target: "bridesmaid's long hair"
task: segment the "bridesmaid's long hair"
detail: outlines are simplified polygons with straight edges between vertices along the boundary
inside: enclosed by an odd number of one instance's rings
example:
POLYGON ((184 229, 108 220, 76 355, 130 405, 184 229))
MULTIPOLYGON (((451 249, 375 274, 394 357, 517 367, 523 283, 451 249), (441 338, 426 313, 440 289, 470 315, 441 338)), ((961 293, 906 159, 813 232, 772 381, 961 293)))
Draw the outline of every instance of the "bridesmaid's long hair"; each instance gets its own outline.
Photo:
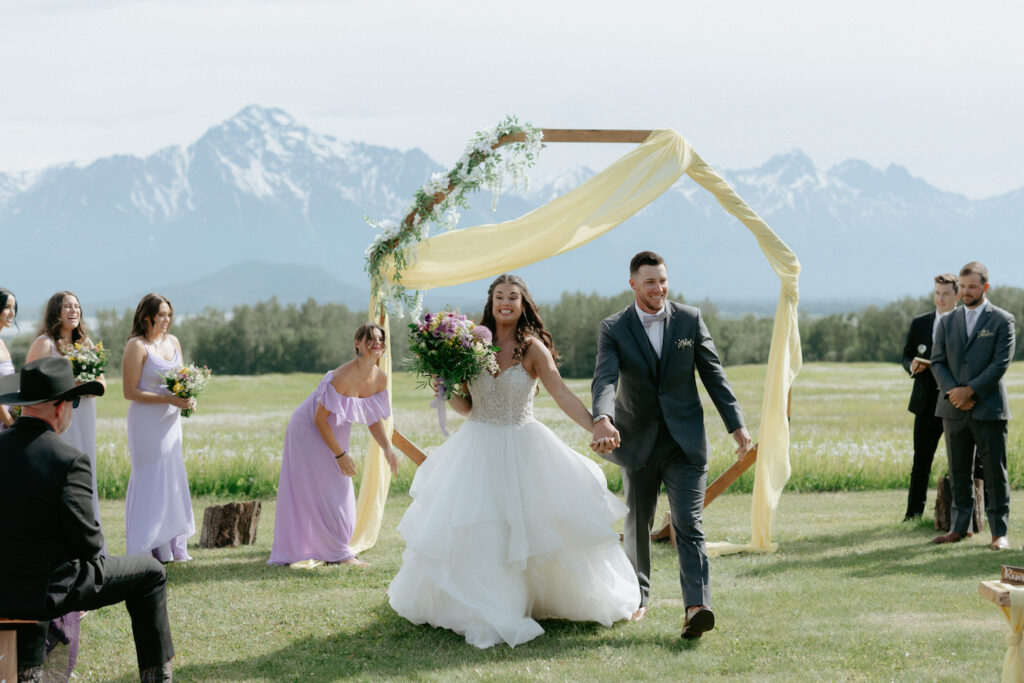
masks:
POLYGON ((61 316, 64 299, 68 296, 74 297, 79 302, 80 310, 78 327, 71 332, 71 343, 83 341, 88 338, 88 334, 80 298, 70 291, 64 290, 51 295, 44 308, 43 321, 38 331, 38 335, 44 335, 50 338, 55 345, 59 345, 62 325, 61 316))
POLYGON ((153 293, 149 293, 142 298, 139 303, 134 314, 133 323, 129 339, 138 336, 145 340, 149 330, 148 323, 155 324, 155 316, 158 314, 161 304, 166 303, 170 309, 172 321, 173 321, 173 307, 169 299, 161 295, 153 293))
POLYGON ((537 337, 547 347, 556 363, 559 361, 560 357, 555 348, 551 334, 546 330, 535 303, 524 280, 517 275, 509 274, 501 274, 490 285, 481 324, 489 329, 496 340, 496 323, 493 312, 493 294, 496 287, 501 284, 510 284, 518 287, 522 295, 522 306, 523 310, 517 323, 514 335, 515 348, 513 352, 513 359, 515 363, 521 362, 525 351, 528 337, 537 337))
POLYGON ((0 286, 0 312, 4 309, 11 298, 15 298, 14 309, 14 315, 13 324, 17 330, 17 317, 18 309, 17 300, 13 292, 0 286))

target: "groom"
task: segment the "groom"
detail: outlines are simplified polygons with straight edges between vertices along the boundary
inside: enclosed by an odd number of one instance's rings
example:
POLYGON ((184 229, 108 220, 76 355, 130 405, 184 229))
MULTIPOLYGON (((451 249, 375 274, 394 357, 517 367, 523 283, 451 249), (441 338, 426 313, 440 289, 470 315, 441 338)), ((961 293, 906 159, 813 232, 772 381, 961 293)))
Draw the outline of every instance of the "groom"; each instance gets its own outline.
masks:
POLYGON ((635 294, 634 304, 602 321, 592 394, 595 421, 593 449, 621 467, 624 493, 629 510, 625 519, 624 548, 637 574, 641 590, 641 603, 633 619, 640 620, 647 612, 650 589, 650 535, 662 483, 666 488, 677 544, 682 590, 687 610, 681 637, 696 638, 714 627, 702 517, 708 463, 707 440, 695 377, 697 373, 738 446, 737 453, 742 458, 752 444, 737 401, 727 380, 711 338, 697 308, 668 301, 667 267, 661 256, 645 250, 631 259, 629 283, 635 294))

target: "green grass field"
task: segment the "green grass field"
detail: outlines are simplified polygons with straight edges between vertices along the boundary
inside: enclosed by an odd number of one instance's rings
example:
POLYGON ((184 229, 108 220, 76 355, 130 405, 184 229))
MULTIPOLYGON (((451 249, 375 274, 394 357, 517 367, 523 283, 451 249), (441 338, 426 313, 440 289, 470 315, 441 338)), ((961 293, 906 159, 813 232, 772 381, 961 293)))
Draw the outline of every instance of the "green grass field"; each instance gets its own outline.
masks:
MULTIPOLYGON (((837 491, 901 489, 908 485, 912 454, 912 416, 906 409, 911 381, 899 366, 892 364, 807 364, 792 391, 791 460, 793 473, 787 488, 796 491, 837 491)), ((275 496, 285 429, 292 411, 315 388, 320 376, 307 374, 215 377, 202 397, 199 412, 184 422, 185 458, 193 495, 275 496)), ((129 471, 124 418, 127 408, 118 379, 112 379, 98 409, 98 478, 101 497, 124 498, 129 471)), ((434 414, 428 409, 430 394, 415 388, 415 378, 399 373, 394 382, 394 412, 398 429, 428 452, 443 441, 434 414)), ((764 377, 764 366, 738 366, 727 369, 752 433, 756 439, 764 377)), ((536 400, 536 415, 578 451, 589 454, 589 435, 568 419, 543 390, 536 400)), ((704 396, 706 423, 711 445, 710 478, 718 475, 734 461, 732 441, 714 409, 704 396)), ((1024 432, 1010 421, 1009 466, 1013 487, 1024 487, 1024 432)), ((1014 364, 1006 378, 1014 414, 1024 416, 1024 364, 1014 364)), ((407 491, 416 467, 405 460, 391 487, 394 494, 407 491)), ((369 438, 365 428, 353 429, 353 451, 358 457, 369 438)), ((622 485, 617 468, 594 456, 603 466, 613 491, 622 485)), ((589 407, 589 381, 569 380, 570 385, 589 407)), ((734 491, 751 491, 752 469, 733 485, 734 491)), ((944 472, 944 447, 940 444, 934 476, 944 472)), ((457 427, 463 419, 449 410, 449 424, 457 427)))
MULTIPOLYGON (((1000 563, 1023 564, 1024 529, 1018 517, 1011 519, 1012 551, 997 554, 985 549, 985 535, 948 548, 927 544, 934 532, 927 523, 901 524, 910 459, 911 416, 905 409, 910 383, 894 365, 823 365, 806 366, 793 391, 793 485, 783 495, 775 521, 778 553, 712 558, 712 586, 719 626, 699 642, 682 642, 678 636, 684 617, 674 550, 664 545, 655 546, 651 616, 637 624, 620 623, 611 628, 549 620, 544 636, 519 647, 476 650, 452 633, 409 624, 387 606, 386 587, 399 568, 403 544, 395 528, 410 500, 404 492, 415 468, 406 461, 392 488, 378 545, 362 555, 371 568, 323 567, 310 571, 266 566, 273 530, 274 492, 284 428, 291 411, 315 386, 318 376, 216 377, 201 403, 200 412, 185 423, 186 463, 197 492, 193 502, 198 521, 206 504, 258 496, 265 500, 258 543, 250 548, 193 551, 195 562, 169 566, 171 622, 178 654, 174 662, 179 681, 364 680, 677 680, 695 678, 750 680, 994 680, 1001 671, 1005 626, 995 607, 977 597, 977 581, 998 577, 1000 563)), ((122 493, 128 470, 123 429, 126 404, 115 381, 110 396, 100 400, 100 474, 107 500, 102 501, 103 519, 112 553, 124 552, 122 493)), ((91 613, 84 623, 78 675, 83 680, 136 680, 129 622, 122 606, 91 613)), ((428 451, 442 441, 423 393, 414 391, 411 377, 396 379, 395 412, 399 428, 428 451)), ((709 540, 741 542, 748 539, 750 498, 741 485, 708 508, 704 521, 709 540)), ((734 366, 728 371, 751 426, 756 428, 763 368, 734 366)), ((588 435, 565 419, 542 392, 536 413, 574 447, 584 452, 588 435)), ((724 429, 713 411, 707 418, 713 447, 712 476, 733 458, 724 429)), ((1007 378, 1015 412, 1020 416, 1024 366, 1015 365, 1007 378)), ((1011 422, 1011 475, 1020 482, 1022 450, 1020 430, 1011 422)), ((572 382, 573 389, 585 397, 587 382, 572 382)), ((365 444, 366 429, 355 430, 365 444)))

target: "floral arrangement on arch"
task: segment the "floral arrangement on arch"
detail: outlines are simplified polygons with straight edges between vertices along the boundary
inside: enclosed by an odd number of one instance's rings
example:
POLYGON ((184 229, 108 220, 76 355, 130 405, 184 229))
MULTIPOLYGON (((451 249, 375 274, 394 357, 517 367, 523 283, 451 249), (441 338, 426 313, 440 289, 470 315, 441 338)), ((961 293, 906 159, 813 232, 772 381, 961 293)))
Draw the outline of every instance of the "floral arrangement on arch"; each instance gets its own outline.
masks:
POLYGON ((479 131, 470 139, 462 156, 450 171, 436 173, 418 190, 402 221, 366 219, 367 223, 379 231, 366 250, 366 269, 371 279, 371 291, 377 292, 379 304, 399 316, 407 309, 416 317, 421 307, 421 293, 407 291, 401 282, 401 274, 408 266, 416 244, 428 237, 431 223, 444 230, 455 229, 460 216, 458 208, 469 209, 468 195, 485 186, 493 192, 491 211, 496 208, 506 172, 512 177, 514 187, 528 189, 529 179, 525 171, 534 165, 542 145, 542 131, 527 123, 521 123, 512 115, 496 126, 479 131), (500 138, 523 133, 524 141, 496 148, 500 138), (394 282, 385 281, 382 271, 388 259, 393 259, 394 282))

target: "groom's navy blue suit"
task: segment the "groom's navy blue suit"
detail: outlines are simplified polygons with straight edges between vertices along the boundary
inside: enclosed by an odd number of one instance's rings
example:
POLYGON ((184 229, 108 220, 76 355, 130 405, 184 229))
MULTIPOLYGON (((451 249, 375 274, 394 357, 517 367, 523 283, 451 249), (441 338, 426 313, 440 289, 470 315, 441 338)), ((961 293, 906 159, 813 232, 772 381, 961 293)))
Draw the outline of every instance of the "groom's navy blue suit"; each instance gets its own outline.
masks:
POLYGON ((703 605, 710 607, 709 568, 702 525, 702 514, 708 463, 708 450, 696 374, 701 380, 730 433, 744 426, 739 404, 727 380, 711 338, 697 308, 666 301, 666 316, 660 359, 655 352, 633 304, 601 322, 595 374, 592 385, 593 415, 607 415, 621 434, 621 445, 605 458, 621 466, 628 513, 624 531, 625 550, 636 571, 641 589, 641 606, 648 604, 650 588, 650 535, 662 482, 667 492, 676 539, 683 595, 686 606, 703 605))

